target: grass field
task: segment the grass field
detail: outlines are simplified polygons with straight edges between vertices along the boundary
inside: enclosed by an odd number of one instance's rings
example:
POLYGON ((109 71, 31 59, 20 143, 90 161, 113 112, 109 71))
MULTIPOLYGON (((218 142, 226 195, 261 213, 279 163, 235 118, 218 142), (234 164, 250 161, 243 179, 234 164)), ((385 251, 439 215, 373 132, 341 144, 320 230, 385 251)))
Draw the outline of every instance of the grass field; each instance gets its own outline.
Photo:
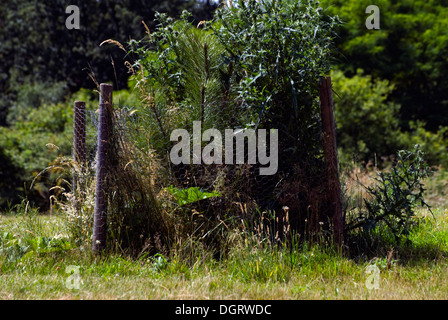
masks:
MULTIPOLYGON (((347 249, 342 252, 321 244, 293 246, 293 248, 272 245, 259 238, 234 233, 227 258, 217 260, 198 244, 189 256, 176 251, 167 257, 160 255, 150 257, 145 255, 133 259, 119 253, 103 257, 93 256, 89 247, 75 247, 69 239, 63 215, 41 215, 34 210, 23 206, 0 216, 0 299, 213 299, 448 299, 448 209, 446 205, 447 181, 446 173, 442 171, 426 181, 427 200, 432 206, 433 215, 426 209, 419 210, 420 225, 409 235, 410 242, 393 247, 385 245, 349 254, 347 249)), ((365 185, 368 178, 359 176, 365 185)))
POLYGON ((166 258, 161 256, 132 259, 116 255, 105 258, 94 258, 86 248, 70 248, 69 242, 64 240, 62 217, 45 215, 31 216, 27 215, 1 216, 0 221, 1 248, 0 261, 0 299, 448 299, 448 209, 434 209, 434 218, 427 218, 411 236, 413 244, 395 249, 389 257, 387 250, 374 256, 347 257, 331 249, 318 246, 302 247, 292 251, 286 248, 273 248, 253 239, 237 239, 227 259, 217 261, 208 256, 198 256, 194 262, 179 259, 174 256, 166 258), (77 268, 77 273, 67 273, 69 265, 77 268), (371 265, 375 266, 373 272, 368 272, 371 265))

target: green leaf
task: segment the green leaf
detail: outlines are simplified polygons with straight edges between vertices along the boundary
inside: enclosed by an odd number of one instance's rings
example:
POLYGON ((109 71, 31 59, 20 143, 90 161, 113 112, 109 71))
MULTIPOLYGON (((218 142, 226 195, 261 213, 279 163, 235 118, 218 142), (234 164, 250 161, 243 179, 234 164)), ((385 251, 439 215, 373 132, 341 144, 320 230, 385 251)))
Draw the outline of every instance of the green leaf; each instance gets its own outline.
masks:
POLYGON ((175 188, 171 184, 167 189, 176 199, 179 205, 183 205, 195 202, 216 196, 220 196, 220 193, 216 192, 207 192, 203 191, 198 187, 192 187, 184 189, 175 188))

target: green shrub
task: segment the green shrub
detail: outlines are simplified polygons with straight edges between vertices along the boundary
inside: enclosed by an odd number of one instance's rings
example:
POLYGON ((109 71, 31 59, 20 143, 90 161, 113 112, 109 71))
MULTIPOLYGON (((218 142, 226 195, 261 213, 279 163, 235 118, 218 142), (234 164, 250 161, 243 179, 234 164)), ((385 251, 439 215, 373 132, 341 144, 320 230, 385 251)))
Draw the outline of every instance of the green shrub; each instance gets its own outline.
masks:
POLYGON ((341 71, 336 71, 332 72, 332 80, 333 88, 335 92, 334 96, 335 114, 337 129, 337 138, 338 146, 347 159, 341 159, 346 163, 353 155, 361 161, 374 160, 375 156, 380 157, 395 154, 396 150, 401 147, 398 115, 400 106, 388 101, 388 96, 392 91, 394 87, 386 80, 373 80, 370 75, 364 75, 362 70, 359 69, 356 75, 350 78, 346 77, 341 71))
MULTIPOLYGON (((181 20, 173 20, 162 14, 158 15, 158 29, 143 40, 130 42, 130 53, 136 55, 137 60, 133 67, 145 102, 139 113, 145 117, 149 134, 148 139, 160 158, 165 159, 171 145, 169 134, 173 129, 184 128, 191 132, 192 120, 202 120, 202 129, 247 128, 279 129, 279 169, 277 175, 257 180, 252 172, 238 168, 229 173, 225 172, 225 187, 219 199, 228 203, 220 204, 219 214, 210 206, 209 215, 240 214, 234 206, 235 197, 239 197, 238 202, 244 201, 250 209, 243 210, 250 220, 258 203, 265 209, 280 210, 285 204, 290 208, 296 228, 304 228, 307 216, 316 214, 315 221, 327 221, 326 216, 329 207, 324 200, 314 202, 314 198, 324 199, 322 184, 322 178, 325 173, 321 136, 319 86, 321 77, 329 74, 334 29, 338 22, 337 18, 326 16, 315 1, 244 0, 231 7, 223 6, 216 11, 215 19, 205 22, 201 28, 191 24, 188 20, 188 14, 184 13, 181 20), (285 183, 284 176, 299 183, 285 183), (281 204, 276 200, 282 195, 281 204)), ((179 180, 173 186, 184 188, 199 186, 208 191, 212 190, 218 172, 197 173, 198 169, 186 167, 166 168, 179 180), (190 185, 179 186, 179 181, 190 185), (188 178, 181 175, 188 171, 188 178)))
POLYGON ((33 110, 38 108, 43 105, 56 104, 65 100, 68 90, 67 86, 65 82, 58 82, 54 83, 40 83, 24 84, 19 87, 17 91, 17 99, 12 104, 12 105, 8 111, 7 120, 10 125, 17 121, 23 121, 27 118, 27 114, 33 110))
POLYGON ((217 9, 215 22, 212 26, 214 33, 226 49, 227 58, 224 62, 233 67, 235 80, 233 84, 239 103, 237 111, 239 116, 246 115, 242 124, 247 127, 270 127, 279 129, 280 143, 280 153, 284 150, 288 154, 280 154, 279 159, 285 162, 290 158, 314 161, 320 151, 320 111, 318 99, 318 89, 320 77, 329 74, 332 41, 335 36, 334 30, 339 23, 337 19, 323 13, 317 2, 311 1, 238 1, 238 7, 217 9))
POLYGON ((73 112, 72 107, 66 104, 59 103, 57 104, 50 104, 28 110, 21 120, 15 122, 9 127, 0 127, 0 149, 4 158, 14 170, 1 172, 1 179, 2 191, 0 205, 4 206, 8 200, 14 204, 22 197, 26 197, 35 204, 48 208, 49 203, 49 188, 55 185, 60 178, 59 174, 52 175, 48 172, 39 175, 45 168, 49 167, 58 156, 67 156, 71 154, 72 135, 73 127, 72 117, 73 112), (2 185, 8 181, 15 181, 13 185, 2 185), (3 193, 3 190, 9 190, 8 192, 3 193), (12 186, 14 189, 9 191, 12 186))
MULTIPOLYGON (((369 75, 365 75, 362 69, 358 69, 357 74, 352 77, 346 77, 340 70, 331 73, 334 92, 335 115, 337 128, 337 140, 340 153, 340 161, 345 167, 354 159, 366 162, 388 158, 400 149, 411 149, 418 143, 425 155, 425 159, 429 165, 448 165, 448 155, 446 151, 448 146, 447 127, 440 127, 437 132, 428 131, 423 121, 412 121, 405 125, 399 122, 400 106, 390 100, 390 96, 395 86, 386 80, 374 79, 369 75)), ((376 164, 381 166, 388 163, 382 163, 378 161, 376 164)))
POLYGON ((409 148, 417 144, 421 146, 421 150, 424 152, 426 161, 431 165, 436 166, 441 165, 445 168, 448 167, 448 127, 440 127, 437 132, 433 132, 426 129, 423 121, 412 122, 409 123, 409 130, 404 132, 399 135, 399 141, 404 148, 409 148))

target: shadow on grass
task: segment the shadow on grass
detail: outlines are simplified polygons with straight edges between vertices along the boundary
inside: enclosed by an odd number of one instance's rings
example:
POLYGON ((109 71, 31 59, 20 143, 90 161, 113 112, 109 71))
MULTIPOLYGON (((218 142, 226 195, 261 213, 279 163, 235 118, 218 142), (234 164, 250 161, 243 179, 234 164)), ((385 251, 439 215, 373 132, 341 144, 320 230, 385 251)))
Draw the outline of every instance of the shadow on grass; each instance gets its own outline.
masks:
POLYGON ((448 260, 448 249, 446 241, 443 239, 439 242, 434 241, 434 239, 423 239, 420 237, 403 239, 398 242, 384 235, 372 235, 368 236, 364 234, 353 235, 348 236, 346 242, 348 249, 348 256, 355 261, 360 263, 368 261, 374 258, 383 258, 386 260, 392 260, 401 265, 408 266, 416 266, 432 262, 442 262, 448 260))

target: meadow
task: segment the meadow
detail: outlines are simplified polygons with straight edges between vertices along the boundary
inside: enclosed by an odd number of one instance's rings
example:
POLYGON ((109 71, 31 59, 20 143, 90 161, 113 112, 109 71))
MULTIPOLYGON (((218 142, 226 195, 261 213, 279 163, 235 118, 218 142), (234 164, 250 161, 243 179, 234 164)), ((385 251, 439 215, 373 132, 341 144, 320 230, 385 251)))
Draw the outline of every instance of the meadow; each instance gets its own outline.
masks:
MULTIPOLYGON (((0 216, 0 299, 173 299, 177 300, 236 299, 317 299, 448 299, 448 210, 444 202, 446 186, 446 172, 440 171, 426 180, 427 200, 432 206, 431 213, 426 209, 420 209, 417 213, 419 224, 408 237, 408 241, 394 247, 378 244, 375 248, 354 254, 344 250, 338 250, 324 242, 311 244, 303 243, 290 246, 274 245, 267 240, 256 236, 234 232, 230 237, 229 252, 225 258, 216 259, 199 244, 187 254, 177 249, 168 256, 161 255, 133 257, 118 253, 102 256, 93 255, 89 247, 74 246, 66 233, 65 217, 61 214, 40 214, 25 204, 12 208, 0 216)), ((368 181, 368 175, 358 175, 362 181, 368 181)))
POLYGON ((446 90, 446 47, 447 7, 427 1, 399 4, 385 0, 381 6, 381 29, 365 28, 367 1, 325 1, 247 0, 199 9, 195 1, 170 1, 171 12, 156 11, 163 8, 136 1, 120 6, 92 0, 80 5, 80 13, 90 13, 77 31, 55 25, 63 11, 42 2, 35 13, 33 1, 22 0, 23 9, 10 0, 0 11, 5 16, 15 17, 0 32, 0 54, 7 63, 0 70, 0 140, 0 299, 73 299, 128 300, 137 299, 209 300, 249 299, 320 300, 448 299, 448 235, 448 178, 446 90), (278 145, 270 150, 276 174, 257 177, 254 166, 190 166, 168 157, 173 140, 169 135, 179 129, 188 138, 192 120, 217 133, 226 130, 269 130, 278 145), (85 115, 77 119, 73 104, 85 105, 85 115), (336 132, 328 153, 327 132, 336 132), (332 104, 334 120, 323 120, 328 115, 332 104), (337 125, 328 131, 325 122, 337 125), (29 21, 25 28, 15 21, 29 21), (85 144, 84 153, 76 147, 85 144))

